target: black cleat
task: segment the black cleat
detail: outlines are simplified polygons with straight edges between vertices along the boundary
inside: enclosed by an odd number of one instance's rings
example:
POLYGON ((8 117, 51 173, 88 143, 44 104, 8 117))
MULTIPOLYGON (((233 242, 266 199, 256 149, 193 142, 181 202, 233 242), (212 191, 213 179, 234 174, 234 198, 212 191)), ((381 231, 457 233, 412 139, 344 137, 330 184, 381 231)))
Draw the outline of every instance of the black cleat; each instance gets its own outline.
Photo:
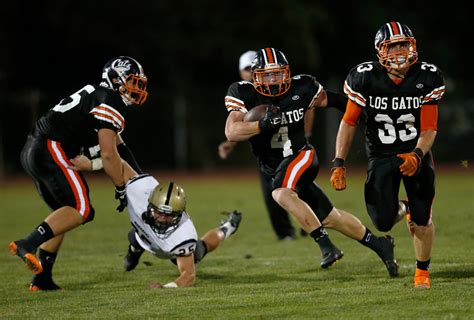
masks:
POLYGON ((37 291, 45 291, 64 290, 56 284, 52 279, 51 277, 42 277, 41 274, 40 275, 34 276, 32 282, 30 283, 29 290, 34 292, 37 291))
POLYGON ((138 265, 139 261, 140 258, 144 251, 142 250, 138 250, 133 247, 129 244, 128 251, 128 252, 124 259, 124 267, 125 271, 132 271, 138 265))
POLYGON ((228 215, 227 219, 221 221, 220 226, 221 227, 227 222, 229 222, 232 226, 234 229, 230 234, 229 236, 235 233, 239 227, 240 224, 242 219, 242 213, 238 211, 235 210, 231 212, 225 212, 221 213, 224 214, 228 215))
POLYGON ((397 262, 395 258, 394 257, 394 238, 388 235, 380 238, 381 244, 381 251, 377 253, 384 263, 388 272, 389 272, 390 277, 397 277, 398 275, 398 269, 399 267, 397 262))
POLYGON ((330 251, 324 254, 320 264, 321 268, 327 268, 334 264, 336 261, 340 260, 343 256, 343 251, 340 250, 335 247, 330 251))

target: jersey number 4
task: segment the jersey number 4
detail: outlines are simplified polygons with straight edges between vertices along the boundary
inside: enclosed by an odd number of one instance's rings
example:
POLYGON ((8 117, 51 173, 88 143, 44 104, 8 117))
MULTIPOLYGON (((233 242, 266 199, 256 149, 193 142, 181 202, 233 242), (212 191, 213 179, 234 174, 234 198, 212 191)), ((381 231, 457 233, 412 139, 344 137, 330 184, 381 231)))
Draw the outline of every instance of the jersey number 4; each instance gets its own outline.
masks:
POLYGON ((271 148, 282 148, 283 156, 286 157, 293 154, 293 152, 291 148, 292 146, 291 140, 289 138, 288 131, 288 127, 286 126, 281 126, 278 132, 273 135, 271 141, 271 148))
POLYGON ((374 118, 376 122, 383 124, 383 129, 379 128, 378 130, 378 134, 380 141, 384 144, 392 144, 397 140, 397 136, 403 142, 411 140, 416 138, 417 134, 417 130, 414 125, 415 121, 415 117, 411 114, 404 114, 398 117, 395 124, 393 120, 386 114, 377 114, 374 118), (399 129, 401 125, 403 127, 397 131, 395 126, 399 127, 399 129))

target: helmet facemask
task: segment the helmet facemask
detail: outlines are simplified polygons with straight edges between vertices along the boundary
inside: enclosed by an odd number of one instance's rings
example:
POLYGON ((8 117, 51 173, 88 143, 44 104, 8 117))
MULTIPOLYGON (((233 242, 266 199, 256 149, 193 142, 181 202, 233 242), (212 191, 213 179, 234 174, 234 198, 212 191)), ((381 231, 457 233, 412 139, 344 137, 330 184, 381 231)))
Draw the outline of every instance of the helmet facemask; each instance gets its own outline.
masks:
POLYGON ((119 91, 123 97, 129 105, 133 104, 136 105, 143 105, 147 98, 148 97, 148 93, 146 89, 147 85, 147 77, 141 75, 129 74, 123 82, 123 84, 119 87, 119 91))
POLYGON ((377 49, 378 54, 377 55, 381 64, 387 68, 399 70, 410 66, 416 62, 418 58, 415 39, 412 37, 401 37, 393 39, 387 40, 380 43, 377 49))
POLYGON ((165 238, 175 230, 178 226, 182 216, 183 211, 173 211, 171 207, 166 205, 161 205, 157 207, 151 203, 148 204, 147 210, 142 217, 146 223, 150 225, 154 232, 158 234, 160 238, 161 237, 165 238))
POLYGON ((276 96, 280 96, 288 91, 291 85, 291 79, 289 65, 285 65, 283 66, 275 64, 274 66, 270 65, 265 66, 265 68, 257 68, 253 70, 253 84, 256 91, 263 95, 272 97, 276 96))

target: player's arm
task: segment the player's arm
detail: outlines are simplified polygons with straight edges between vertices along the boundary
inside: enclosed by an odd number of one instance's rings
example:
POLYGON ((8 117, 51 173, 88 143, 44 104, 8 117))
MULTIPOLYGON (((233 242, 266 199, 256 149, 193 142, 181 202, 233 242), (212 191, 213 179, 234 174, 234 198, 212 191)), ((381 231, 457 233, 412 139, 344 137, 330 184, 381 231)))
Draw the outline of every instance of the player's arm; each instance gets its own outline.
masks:
POLYGON ((424 154, 428 153, 431 149, 436 137, 437 132, 438 112, 438 105, 423 105, 421 109, 421 131, 420 136, 418 140, 416 148, 420 148, 423 153, 424 154))
POLYGON ((111 179, 115 186, 122 186, 126 183, 123 178, 123 167, 122 160, 119 155, 117 149, 116 145, 117 133, 111 129, 103 128, 98 131, 99 142, 101 153, 101 157, 103 165, 104 170, 111 179))
POLYGON ((346 110, 347 98, 345 95, 327 90, 322 89, 318 96, 312 101, 311 105, 315 108, 334 108, 344 113, 346 110))
POLYGON ((438 105, 423 105, 421 109, 421 132, 417 142, 416 148, 412 152, 396 155, 404 161, 400 166, 400 170, 404 176, 413 176, 417 171, 424 155, 430 151, 436 137, 437 131, 438 109, 438 105))
POLYGON ((194 254, 191 254, 187 256, 179 256, 176 258, 177 262, 177 266, 180 273, 179 277, 174 281, 178 287, 184 287, 193 285, 195 282, 196 275, 194 258, 194 254))
POLYGON ((348 100, 345 114, 340 124, 336 139, 335 158, 333 161, 333 167, 331 170, 331 177, 330 179, 331 183, 336 190, 344 190, 346 187, 344 162, 347 157, 350 148, 356 131, 358 121, 362 112, 362 108, 358 107, 352 100, 348 100))
POLYGON ((163 285, 160 283, 151 283, 149 287, 153 289, 170 288, 176 288, 181 287, 192 286, 195 282, 195 267, 194 256, 195 255, 191 254, 186 256, 177 256, 176 259, 177 264, 180 275, 176 280, 163 285))
POLYGON ((130 148, 126 145, 122 138, 120 134, 118 134, 117 137, 117 150, 121 158, 127 162, 137 173, 142 174, 143 172, 130 148))
POLYGON ((308 140, 312 135, 312 133, 314 124, 315 112, 314 108, 309 108, 311 109, 306 110, 304 117, 304 126, 305 136, 308 140))
POLYGON ((226 122, 225 129, 225 134, 228 140, 234 142, 247 140, 251 137, 260 133, 259 123, 258 121, 248 122, 244 122, 243 120, 245 113, 238 111, 231 111, 228 115, 226 122))
POLYGON ((218 154, 221 159, 225 160, 234 149, 237 144, 237 142, 235 141, 230 141, 226 140, 226 141, 221 142, 218 147, 218 154))

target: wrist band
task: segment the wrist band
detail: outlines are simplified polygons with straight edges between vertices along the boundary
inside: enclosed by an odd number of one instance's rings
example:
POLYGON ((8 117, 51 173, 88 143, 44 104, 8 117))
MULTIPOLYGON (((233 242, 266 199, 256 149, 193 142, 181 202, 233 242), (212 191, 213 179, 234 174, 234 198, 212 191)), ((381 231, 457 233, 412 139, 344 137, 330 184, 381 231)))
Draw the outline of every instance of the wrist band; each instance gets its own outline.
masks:
POLYGON ((165 288, 177 288, 178 286, 175 282, 172 282, 168 283, 162 286, 165 288))
POLYGON ((334 166, 335 167, 342 167, 344 166, 344 162, 345 160, 341 158, 336 158, 333 160, 334 166))
POLYGON ((103 164, 101 158, 97 158, 92 160, 91 161, 91 167, 92 171, 96 171, 101 169, 103 168, 103 164))
POLYGON ((424 156, 424 155, 423 151, 419 148, 415 148, 413 151, 421 160, 424 156))

